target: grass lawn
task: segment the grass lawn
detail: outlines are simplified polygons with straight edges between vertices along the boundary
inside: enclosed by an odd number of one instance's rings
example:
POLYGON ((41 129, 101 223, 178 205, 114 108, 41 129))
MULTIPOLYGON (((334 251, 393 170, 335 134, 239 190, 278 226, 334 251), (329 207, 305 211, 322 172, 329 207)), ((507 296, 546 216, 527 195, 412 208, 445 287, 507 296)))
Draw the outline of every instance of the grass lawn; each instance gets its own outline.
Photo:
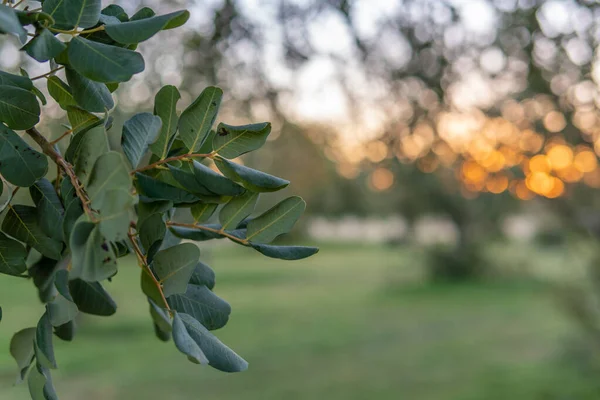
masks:
MULTIPOLYGON (((119 304, 117 315, 107 318, 84 316, 74 343, 55 342, 59 370, 53 372, 60 400, 213 399, 226 400, 333 399, 485 400, 516 399, 598 399, 600 394, 572 367, 558 359, 572 328, 557 308, 551 291, 539 284, 510 282, 453 286, 431 286, 420 282, 421 269, 418 256, 402 248, 328 246, 312 259, 293 262, 271 260, 239 247, 229 246, 216 248, 204 258, 217 271, 217 293, 230 302, 234 310, 229 325, 215 334, 251 363, 248 372, 230 375, 190 363, 172 345, 155 339, 146 301, 138 289, 139 268, 129 259, 122 263, 119 275, 107 287, 119 304)), ((0 400, 29 399, 26 386, 12 386, 17 369, 7 351, 13 331, 35 324, 42 312, 30 282, 3 276, 0 281, 0 305, 4 306, 4 317, 0 325, 0 400)))

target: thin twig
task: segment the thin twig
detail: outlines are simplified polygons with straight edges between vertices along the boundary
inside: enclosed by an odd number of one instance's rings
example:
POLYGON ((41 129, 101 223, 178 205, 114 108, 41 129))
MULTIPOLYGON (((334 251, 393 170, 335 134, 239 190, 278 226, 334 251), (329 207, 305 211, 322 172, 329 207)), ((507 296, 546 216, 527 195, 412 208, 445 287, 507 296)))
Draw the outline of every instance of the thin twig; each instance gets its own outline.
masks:
POLYGON ((134 234, 130 228, 128 235, 130 242, 131 242, 138 261, 138 264, 143 271, 149 275, 155 285, 161 296, 163 302, 166 309, 170 312, 171 310, 164 294, 161 284, 154 275, 147 263, 147 261, 138 244, 134 234))
POLYGON ((105 25, 101 25, 101 26, 91 29, 78 31, 77 29, 69 30, 64 30, 53 28, 48 28, 52 31, 56 33, 68 34, 74 36, 84 34, 88 34, 96 32, 105 30, 105 25))
POLYGON ((71 129, 66 131, 60 136, 56 139, 50 142, 49 142, 52 146, 56 144, 65 137, 73 133, 73 132, 75 128, 73 128, 71 129))
POLYGON ((76 174, 71 164, 66 161, 54 148, 52 144, 34 127, 30 129, 26 130, 27 134, 41 147, 42 151, 52 159, 69 178, 78 198, 80 199, 85 213, 93 221, 97 221, 95 214, 90 207, 91 202, 76 174))
POLYGON ((60 66, 44 74, 31 78, 32 81, 47 77, 53 74, 58 71, 62 70, 64 67, 65 66, 60 66))
POLYGON ((242 239, 228 233, 222 230, 220 230, 201 225, 192 224, 175 222, 171 221, 167 221, 166 224, 169 226, 174 226, 183 227, 202 230, 213 233, 218 234, 224 237, 226 237, 234 241, 247 246, 250 242, 246 239, 242 239))
POLYGON ((162 165, 173 161, 189 159, 196 158, 213 158, 215 154, 211 153, 205 154, 185 154, 171 157, 163 159, 143 167, 131 171, 131 175, 134 175, 135 173, 144 171, 156 168, 162 165))

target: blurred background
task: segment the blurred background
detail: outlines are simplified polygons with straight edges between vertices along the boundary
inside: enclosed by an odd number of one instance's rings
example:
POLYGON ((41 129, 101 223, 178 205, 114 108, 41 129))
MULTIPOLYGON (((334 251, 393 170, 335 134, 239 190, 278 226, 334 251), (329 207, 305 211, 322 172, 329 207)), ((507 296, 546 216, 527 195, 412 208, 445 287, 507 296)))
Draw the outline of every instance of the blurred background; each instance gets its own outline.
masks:
MULTIPOLYGON (((119 141, 121 123, 135 112, 152 110, 154 95, 163 84, 177 85, 182 92, 181 111, 208 85, 222 86, 226 95, 220 119, 231 124, 272 120, 275 129, 264 149, 239 161, 293 181, 280 197, 298 193, 308 201, 307 214, 289 241, 317 244, 322 252, 310 259, 288 263, 265 258, 225 243, 200 245, 203 257, 217 272, 216 292, 233 306, 231 322, 216 334, 250 362, 249 371, 232 376, 191 364, 172 346, 155 339, 144 296, 129 289, 139 283, 134 259, 122 261, 119 274, 107 287, 120 306, 116 315, 108 319, 81 316, 78 336, 72 344, 58 344, 56 385, 62 399, 318 399, 421 399, 425 400, 564 399, 600 399, 600 169, 597 158, 600 153, 600 0, 132 0, 118 2, 131 14, 144 5, 163 13, 189 7, 193 17, 182 29, 162 33, 139 47, 148 61, 146 71, 120 87, 112 139, 119 141)), ((0 304, 8 304, 0 329, 0 388, 2 399, 27 399, 26 387, 12 387, 17 370, 6 350, 13 331, 35 324, 42 311, 31 283, 4 276, 0 282, 0 304)), ((0 64, 15 72, 22 64, 32 76, 47 72, 46 66, 29 65, 14 40, 0 43, 0 64)), ((43 126, 53 138, 63 133, 64 111, 49 102, 43 126)), ((264 196, 263 209, 275 203, 278 195, 264 196)))

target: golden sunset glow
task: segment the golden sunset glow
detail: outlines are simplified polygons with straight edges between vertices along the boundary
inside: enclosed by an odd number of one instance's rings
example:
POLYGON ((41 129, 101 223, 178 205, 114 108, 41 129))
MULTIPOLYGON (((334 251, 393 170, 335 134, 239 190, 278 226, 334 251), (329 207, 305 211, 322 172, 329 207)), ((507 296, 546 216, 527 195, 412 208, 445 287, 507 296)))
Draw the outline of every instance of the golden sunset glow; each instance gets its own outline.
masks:
POLYGON ((392 172, 388 169, 384 168, 378 168, 373 171, 370 177, 370 183, 373 189, 379 191, 384 191, 388 189, 393 185, 394 181, 394 176, 392 172))

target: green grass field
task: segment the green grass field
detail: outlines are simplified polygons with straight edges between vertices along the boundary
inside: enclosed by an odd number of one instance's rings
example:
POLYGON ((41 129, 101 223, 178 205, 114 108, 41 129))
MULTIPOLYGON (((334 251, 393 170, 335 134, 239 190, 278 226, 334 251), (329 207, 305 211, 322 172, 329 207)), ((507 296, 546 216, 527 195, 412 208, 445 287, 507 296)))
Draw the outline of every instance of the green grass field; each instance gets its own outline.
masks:
MULTIPOLYGON (((107 287, 119 304, 117 315, 107 318, 85 316, 74 343, 55 342, 59 370, 54 372, 56 388, 62 400, 199 399, 261 399, 414 399, 421 400, 569 399, 600 398, 600 392, 570 364, 561 361, 561 354, 573 329, 557 306, 551 290, 538 283, 499 282, 454 286, 431 286, 423 283, 419 257, 408 250, 378 247, 325 247, 317 256, 303 261, 283 262, 266 258, 242 248, 230 246, 217 248, 205 258, 217 272, 217 293, 231 303, 233 311, 230 323, 216 334, 251 363, 248 372, 230 375, 190 363, 171 344, 159 342, 154 336, 145 299, 138 290, 139 268, 129 260, 122 263, 119 275, 107 287)), ((16 368, 6 349, 13 331, 35 324, 42 312, 30 282, 3 276, 0 282, 0 304, 4 306, 4 318, 0 325, 0 399, 5 400, 29 399, 26 386, 13 386, 16 368)))

